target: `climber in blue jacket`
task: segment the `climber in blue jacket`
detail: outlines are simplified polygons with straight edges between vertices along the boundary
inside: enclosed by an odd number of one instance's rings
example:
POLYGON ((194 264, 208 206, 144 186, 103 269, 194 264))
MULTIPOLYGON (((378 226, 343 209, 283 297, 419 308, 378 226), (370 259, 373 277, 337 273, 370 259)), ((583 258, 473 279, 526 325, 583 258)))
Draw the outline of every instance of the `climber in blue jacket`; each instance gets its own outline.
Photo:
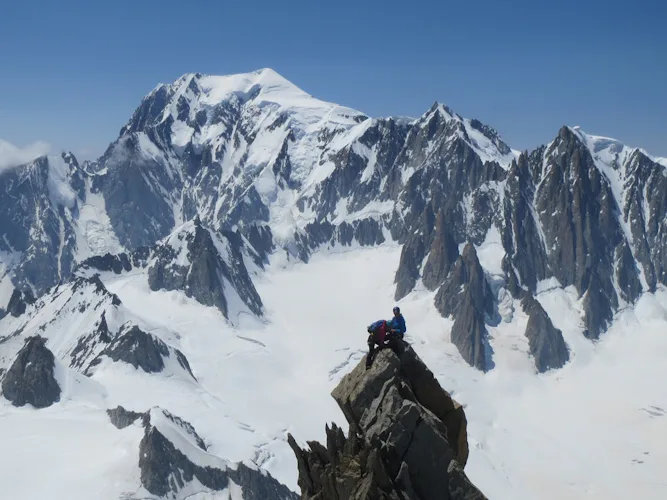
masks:
POLYGON ((402 340, 406 331, 406 323, 404 318, 400 311, 400 307, 396 306, 393 309, 394 316, 389 322, 389 330, 391 333, 399 335, 402 340))

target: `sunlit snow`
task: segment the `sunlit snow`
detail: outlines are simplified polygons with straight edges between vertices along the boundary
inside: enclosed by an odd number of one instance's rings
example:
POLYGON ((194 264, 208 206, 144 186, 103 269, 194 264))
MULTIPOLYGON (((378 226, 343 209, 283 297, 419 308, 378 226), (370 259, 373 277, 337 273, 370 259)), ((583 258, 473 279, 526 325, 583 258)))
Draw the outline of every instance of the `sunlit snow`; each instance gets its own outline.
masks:
MULTIPOLYGON (((3 402, 0 411, 0 435, 11 451, 11 463, 1 469, 6 490, 22 494, 67 491, 70 498, 84 498, 100 491, 117 492, 137 485, 138 429, 116 430, 102 411, 120 404, 138 412, 159 406, 191 423, 209 447, 205 460, 254 461, 296 491, 296 462, 284 439, 289 431, 301 442, 325 439, 324 424, 334 421, 346 428, 345 420, 329 393, 365 353, 366 324, 391 314, 394 274, 400 255, 399 246, 387 245, 376 249, 339 249, 315 255, 307 265, 276 259, 266 274, 257 277, 257 287, 267 309, 266 322, 246 316, 233 328, 216 309, 203 306, 179 292, 151 292, 143 273, 102 276, 110 291, 120 296, 128 318, 134 318, 187 356, 197 381, 169 368, 161 374, 147 374, 123 363, 103 363, 79 392, 70 388, 80 380, 72 376, 67 399, 45 410, 16 409, 3 402), (75 460, 85 460, 85 479, 66 468, 75 462, 54 459, 60 446, 75 460), (38 485, 21 481, 21 468, 44 472, 38 485), (106 450, 104 454, 92 453, 91 448, 106 450)), ((552 283, 541 284, 539 298, 572 349, 572 360, 565 368, 536 376, 523 332, 527 318, 516 302, 511 320, 489 329, 497 367, 485 375, 465 364, 449 339, 450 321, 441 318, 433 306, 433 292, 415 291, 400 303, 408 323, 408 339, 454 397, 466 405, 471 456, 466 469, 471 479, 492 498, 543 499, 580 498, 662 498, 666 489, 660 478, 667 463, 667 414, 667 394, 660 383, 667 375, 667 336, 667 290, 645 295, 634 309, 624 310, 598 345, 583 338, 576 296, 552 283)), ((64 321, 61 332, 72 331, 64 321)))

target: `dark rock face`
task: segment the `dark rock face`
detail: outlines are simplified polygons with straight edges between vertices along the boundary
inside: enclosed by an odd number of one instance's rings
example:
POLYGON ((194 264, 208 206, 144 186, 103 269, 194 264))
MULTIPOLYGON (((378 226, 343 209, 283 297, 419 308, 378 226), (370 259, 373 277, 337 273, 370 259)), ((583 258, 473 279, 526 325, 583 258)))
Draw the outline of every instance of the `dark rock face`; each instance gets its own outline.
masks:
POLYGON ((522 301, 522 306, 525 312, 529 317, 525 332, 525 334, 529 341, 530 352, 534 359, 537 370, 541 373, 564 366, 569 360, 569 351, 560 330, 555 328, 550 318, 539 302, 527 293, 522 301))
POLYGON ((92 368, 100 363, 103 355, 117 362, 125 362, 148 373, 159 373, 165 368, 164 359, 174 354, 182 368, 194 378, 186 358, 179 350, 170 347, 152 334, 144 332, 136 325, 128 328, 124 331, 119 332, 118 336, 91 362, 85 373, 90 374, 92 368))
POLYGON ((264 264, 268 262, 268 256, 275 250, 275 246, 271 230, 269 226, 267 226, 252 224, 245 231, 245 235, 253 249, 257 257, 253 259, 258 266, 263 267, 264 264))
POLYGON ((215 244, 210 231, 202 226, 199 219, 195 219, 193 231, 184 231, 175 236, 181 242, 185 242, 187 249, 187 265, 177 262, 179 250, 168 243, 157 246, 154 252, 154 258, 148 270, 149 284, 152 290, 183 290, 187 296, 192 297, 204 305, 217 307, 229 319, 229 311, 225 288, 225 280, 235 289, 239 296, 252 312, 257 315, 262 315, 262 304, 245 266, 240 248, 241 242, 239 237, 233 233, 225 233, 227 245, 227 260, 221 255, 219 247, 215 244))
MULTIPOLYGON (((615 256, 615 261, 617 265, 616 273, 614 279, 618 285, 621 298, 627 302, 632 303, 642 294, 643 289, 636 263, 632 255, 630 248, 626 242, 622 242, 616 249, 615 256)), ((650 291, 651 286, 649 281, 646 282, 650 291)))
POLYGON ((564 126, 546 153, 543 179, 535 194, 535 206, 543 228, 548 250, 547 256, 551 271, 563 286, 574 285, 581 295, 587 293, 585 304, 585 324, 592 338, 596 338, 605 330, 618 306, 618 299, 614 289, 614 261, 615 249, 623 243, 623 231, 618 220, 618 210, 610 183, 596 167, 590 152, 574 133, 564 126))
POLYGON ((25 312, 27 305, 35 304, 35 299, 30 289, 23 290, 15 289, 14 290, 7 305, 7 313, 15 317, 21 316, 25 312))
POLYGON ((124 271, 129 271, 132 269, 132 265, 126 254, 114 255, 108 253, 102 256, 92 256, 81 263, 80 267, 84 267, 93 268, 102 271, 111 271, 116 274, 120 274, 124 271))
POLYGON ((375 359, 371 368, 366 371, 364 359, 350 374, 345 376, 332 393, 350 426, 348 438, 338 426, 327 427, 327 445, 308 441, 309 450, 302 450, 290 434, 289 441, 296 455, 299 469, 299 483, 303 499, 331 500, 336 499, 458 499, 481 500, 486 498, 467 478, 463 471, 468 455, 466 420, 463 408, 442 389, 437 381, 408 344, 400 357, 388 349, 382 350, 375 359))
POLYGON ((44 408, 52 405, 60 400, 61 390, 54 376, 55 360, 53 353, 46 346, 43 337, 35 336, 27 339, 25 344, 18 354, 16 359, 7 372, 2 382, 2 390, 4 397, 17 407, 29 404, 36 408, 44 408))
MULTIPOLYGON (((53 184, 52 166, 46 157, 41 157, 31 163, 0 172, 0 246, 0 250, 20 256, 17 264, 13 268, 15 287, 21 289, 32 288, 37 296, 64 277, 69 276, 74 261, 75 245, 75 233, 72 223, 72 212, 76 211, 77 199, 59 195, 53 184)), ((64 154, 65 169, 63 182, 73 188, 71 195, 76 196, 75 188, 81 180, 79 168, 73 156, 64 154)))
POLYGON ((99 346, 106 346, 112 341, 112 336, 107 325, 105 312, 103 312, 93 332, 87 335, 80 337, 75 348, 71 351, 70 356, 71 360, 70 367, 77 369, 83 369, 94 357, 94 353, 98 351, 99 346))
POLYGON ((657 283, 667 284, 667 222, 664 216, 667 211, 667 176, 665 176, 665 167, 651 160, 643 153, 636 150, 629 159, 626 171, 625 183, 628 188, 625 204, 621 209, 624 217, 629 223, 634 243, 633 248, 634 254, 641 268, 649 290, 654 291, 657 283))
POLYGON ((403 151, 397 160, 396 167, 416 170, 403 186, 396 186, 399 205, 407 208, 401 218, 408 230, 408 235, 405 239, 405 254, 401 259, 396 279, 397 287, 395 297, 398 301, 412 290, 421 272, 424 285, 434 290, 445 279, 446 271, 458 254, 454 249, 460 242, 469 241, 477 245, 481 244, 493 223, 502 223, 501 218, 496 209, 500 199, 498 183, 505 179, 507 173, 496 163, 483 163, 470 145, 470 139, 462 123, 452 116, 449 110, 436 105, 414 125, 407 137, 403 151), (434 255, 421 270, 422 262, 433 250, 434 255))
POLYGON ((107 413, 111 422, 116 428, 121 429, 125 428, 134 423, 137 419, 145 417, 145 413, 140 413, 132 411, 127 410, 123 407, 119 405, 119 406, 113 409, 107 409, 107 413))
POLYGON ((435 226, 435 232, 428 257, 423 269, 423 284, 430 290, 435 290, 445 281, 451 268, 459 257, 458 245, 451 234, 446 225, 444 212, 440 211, 437 216, 435 226))
POLYGON ((466 288, 451 331, 451 341, 457 348, 465 361, 472 366, 486 372, 495 366, 492 358, 493 352, 488 340, 488 334, 483 312, 478 309, 476 304, 478 300, 471 288, 466 288))
POLYGON ((420 274, 421 263, 426 255, 433 239, 433 232, 435 217, 432 206, 428 205, 425 208, 420 218, 418 228, 411 234, 407 238, 402 250, 398 269, 395 276, 396 290, 394 299, 398 301, 407 295, 413 289, 420 274))
MULTIPOLYGON (((298 496, 269 475, 261 471, 252 469, 242 464, 238 464, 236 469, 204 466, 193 463, 184 452, 176 447, 153 423, 148 412, 144 417, 145 432, 139 448, 139 465, 141 472, 141 485, 153 495, 173 497, 190 482, 196 479, 204 486, 216 491, 221 491, 228 487, 230 480, 243 489, 243 498, 251 500, 296 500, 298 496)), ((161 411, 195 441, 197 447, 205 451, 204 443, 194 430, 191 425, 163 410, 161 411)))
POLYGON ((382 244, 385 240, 381 226, 375 219, 368 218, 363 220, 354 221, 353 225, 354 229, 354 238, 363 246, 373 246, 382 244))
POLYGON ((103 255, 92 256, 83 261, 75 268, 75 272, 80 269, 93 269, 99 271, 113 272, 120 275, 123 272, 128 272, 134 268, 140 268, 145 267, 148 258, 150 254, 150 247, 142 247, 130 253, 122 253, 114 255, 107 253, 103 255))
POLYGON ((493 367, 491 348, 487 338, 486 321, 496 319, 494 298, 478 259, 476 251, 473 245, 468 243, 461 254, 452 267, 447 278, 438 291, 435 298, 435 306, 444 318, 453 315, 455 319, 451 334, 452 341, 457 347, 462 356, 470 365, 486 371, 493 367))
POLYGON ((402 248, 399 267, 396 273, 395 280, 397 285, 394 297, 397 301, 403 298, 412 291, 419 276, 419 266, 426 250, 423 235, 413 235, 408 242, 402 248))
POLYGON ((111 145, 100 161, 102 168, 106 167, 107 175, 94 177, 93 188, 95 192, 101 192, 104 197, 107 213, 114 231, 122 245, 130 249, 152 245, 158 240, 167 235, 174 225, 174 213, 172 208, 175 198, 182 187, 177 176, 173 175, 173 167, 161 164, 154 159, 147 159, 140 150, 140 137, 136 134, 129 134, 111 145))
MULTIPOLYGON (((507 260, 505 272, 513 274, 521 280, 520 284, 527 287, 531 292, 535 292, 537 282, 545 279, 551 275, 546 256, 546 249, 540 235, 538 222, 534 213, 533 206, 535 194, 535 184, 527 155, 522 154, 509 170, 502 210, 504 215, 504 227, 502 238, 507 260)), ((518 297, 520 295, 519 282, 510 286, 511 293, 518 297)), ((533 161, 541 161, 541 156, 537 154, 533 161)))

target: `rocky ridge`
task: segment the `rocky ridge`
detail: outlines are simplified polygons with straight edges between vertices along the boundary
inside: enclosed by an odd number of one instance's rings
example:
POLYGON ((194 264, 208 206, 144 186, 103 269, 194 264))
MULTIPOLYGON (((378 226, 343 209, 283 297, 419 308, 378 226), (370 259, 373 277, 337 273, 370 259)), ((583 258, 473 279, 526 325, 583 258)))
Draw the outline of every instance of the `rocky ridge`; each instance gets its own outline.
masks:
POLYGON ((296 500, 298 496, 273 478, 266 472, 243 463, 231 463, 212 455, 207 451, 205 443, 191 424, 163 409, 157 407, 141 413, 127 410, 121 406, 107 410, 111 424, 122 430, 140 420, 144 433, 139 446, 138 457, 141 485, 147 492, 160 498, 169 498, 175 500, 185 499, 191 496, 190 485, 197 484, 198 493, 211 493, 227 491, 231 498, 240 498, 252 500, 296 500))
POLYGON ((379 352, 369 370, 365 370, 365 360, 361 360, 351 373, 345 375, 332 394, 349 424, 348 436, 335 424, 326 428, 327 444, 308 441, 309 449, 302 449, 291 434, 288 439, 296 455, 299 469, 299 483, 303 499, 331 500, 336 499, 452 499, 481 500, 487 498, 470 481, 464 472, 468 451, 465 413, 463 407, 446 392, 410 346, 405 343, 400 357, 387 348, 379 352))

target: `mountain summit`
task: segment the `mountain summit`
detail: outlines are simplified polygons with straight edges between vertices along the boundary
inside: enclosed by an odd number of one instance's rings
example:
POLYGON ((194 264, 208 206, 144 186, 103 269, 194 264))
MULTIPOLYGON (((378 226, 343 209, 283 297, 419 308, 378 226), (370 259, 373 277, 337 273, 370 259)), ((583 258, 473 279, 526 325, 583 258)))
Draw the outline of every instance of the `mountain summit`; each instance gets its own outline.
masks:
POLYGON ((326 428, 327 442, 326 447, 317 442, 309 441, 309 450, 302 450, 290 434, 289 441, 296 455, 299 468, 299 482, 303 499, 333 500, 340 499, 422 499, 482 500, 486 498, 468 479, 463 471, 468 457, 467 424, 464 410, 440 385, 411 347, 406 344, 400 357, 387 348, 379 352, 370 370, 366 370, 364 359, 352 371, 344 377, 332 393, 350 426, 348 437, 335 425, 326 428))

